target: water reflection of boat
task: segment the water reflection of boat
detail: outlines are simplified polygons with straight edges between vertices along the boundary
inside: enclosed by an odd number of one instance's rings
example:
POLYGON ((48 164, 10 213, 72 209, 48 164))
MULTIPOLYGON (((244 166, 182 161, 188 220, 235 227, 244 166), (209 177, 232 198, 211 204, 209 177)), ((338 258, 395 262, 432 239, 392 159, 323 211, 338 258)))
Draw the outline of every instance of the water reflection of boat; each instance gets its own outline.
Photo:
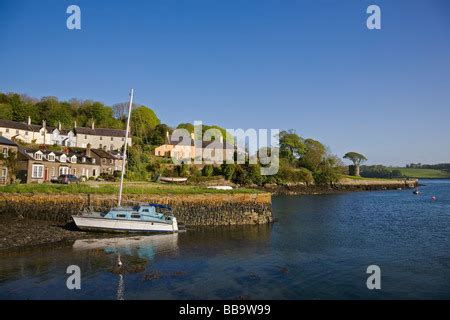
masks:
POLYGON ((93 239, 81 239, 75 241, 72 247, 75 251, 103 249, 107 253, 120 253, 126 255, 137 255, 142 258, 152 259, 157 253, 168 252, 173 252, 178 250, 178 233, 168 234, 119 238, 93 239))

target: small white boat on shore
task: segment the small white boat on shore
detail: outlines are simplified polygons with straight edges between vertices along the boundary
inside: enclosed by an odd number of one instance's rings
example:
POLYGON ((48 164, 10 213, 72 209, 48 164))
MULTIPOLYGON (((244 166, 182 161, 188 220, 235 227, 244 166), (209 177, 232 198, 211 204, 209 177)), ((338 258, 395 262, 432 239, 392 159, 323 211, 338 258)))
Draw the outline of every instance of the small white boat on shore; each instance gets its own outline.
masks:
POLYGON ((187 178, 183 177, 160 177, 159 180, 163 182, 186 182, 187 180, 187 178))
POLYGON ((233 190, 233 187, 229 186, 209 186, 206 188, 210 189, 221 190, 233 190))

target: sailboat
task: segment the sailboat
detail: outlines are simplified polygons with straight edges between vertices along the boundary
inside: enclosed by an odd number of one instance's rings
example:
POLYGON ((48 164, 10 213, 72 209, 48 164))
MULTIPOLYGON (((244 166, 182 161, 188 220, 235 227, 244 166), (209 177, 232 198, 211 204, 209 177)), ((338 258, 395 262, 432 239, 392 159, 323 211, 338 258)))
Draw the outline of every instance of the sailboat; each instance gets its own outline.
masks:
POLYGON ((130 207, 124 207, 121 205, 126 159, 127 143, 129 132, 132 104, 133 103, 134 89, 131 90, 128 114, 126 131, 122 162, 122 167, 118 201, 117 207, 113 208, 106 212, 91 212, 87 214, 74 215, 72 217, 77 227, 82 230, 122 232, 134 232, 145 233, 166 232, 171 233, 178 232, 178 225, 176 217, 173 214, 173 210, 168 206, 160 204, 146 203, 130 207))

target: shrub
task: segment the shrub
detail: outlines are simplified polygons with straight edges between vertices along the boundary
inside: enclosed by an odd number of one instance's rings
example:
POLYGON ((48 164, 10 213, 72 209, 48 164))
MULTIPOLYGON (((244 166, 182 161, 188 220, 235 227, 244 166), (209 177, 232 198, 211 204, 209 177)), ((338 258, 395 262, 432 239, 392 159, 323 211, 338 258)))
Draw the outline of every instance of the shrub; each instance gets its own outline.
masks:
POLYGON ((234 164, 222 164, 220 168, 221 169, 221 173, 225 178, 227 180, 231 180, 233 177, 236 169, 234 164))
POLYGON ((208 177, 212 176, 214 171, 214 169, 213 165, 209 164, 208 164, 204 166, 202 170, 202 175, 208 177))

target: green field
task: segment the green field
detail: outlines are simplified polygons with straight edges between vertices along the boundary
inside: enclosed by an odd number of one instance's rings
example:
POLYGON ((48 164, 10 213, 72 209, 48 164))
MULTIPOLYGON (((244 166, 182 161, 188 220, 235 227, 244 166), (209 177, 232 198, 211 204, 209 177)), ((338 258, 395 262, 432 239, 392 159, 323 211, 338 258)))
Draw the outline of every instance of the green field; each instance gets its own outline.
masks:
POLYGON ((341 178, 345 178, 355 180, 361 180, 378 181, 386 180, 389 181, 393 179, 383 178, 372 178, 357 176, 344 175, 340 175, 341 178))
POLYGON ((410 178, 429 179, 443 179, 450 178, 450 172, 435 169, 405 168, 392 168, 395 169, 400 170, 403 175, 410 178))
MULTIPOLYGON (((9 193, 33 193, 56 194, 85 194, 89 193, 96 194, 118 194, 119 190, 119 183, 85 183, 65 185, 59 184, 49 184, 13 184, 0 187, 0 192, 9 193)), ((184 185, 149 183, 124 183, 123 194, 153 194, 157 195, 166 194, 215 194, 219 193, 224 194, 255 193, 259 193, 260 191, 252 189, 248 189, 242 188, 230 190, 222 190, 208 189, 205 187, 184 185)))

